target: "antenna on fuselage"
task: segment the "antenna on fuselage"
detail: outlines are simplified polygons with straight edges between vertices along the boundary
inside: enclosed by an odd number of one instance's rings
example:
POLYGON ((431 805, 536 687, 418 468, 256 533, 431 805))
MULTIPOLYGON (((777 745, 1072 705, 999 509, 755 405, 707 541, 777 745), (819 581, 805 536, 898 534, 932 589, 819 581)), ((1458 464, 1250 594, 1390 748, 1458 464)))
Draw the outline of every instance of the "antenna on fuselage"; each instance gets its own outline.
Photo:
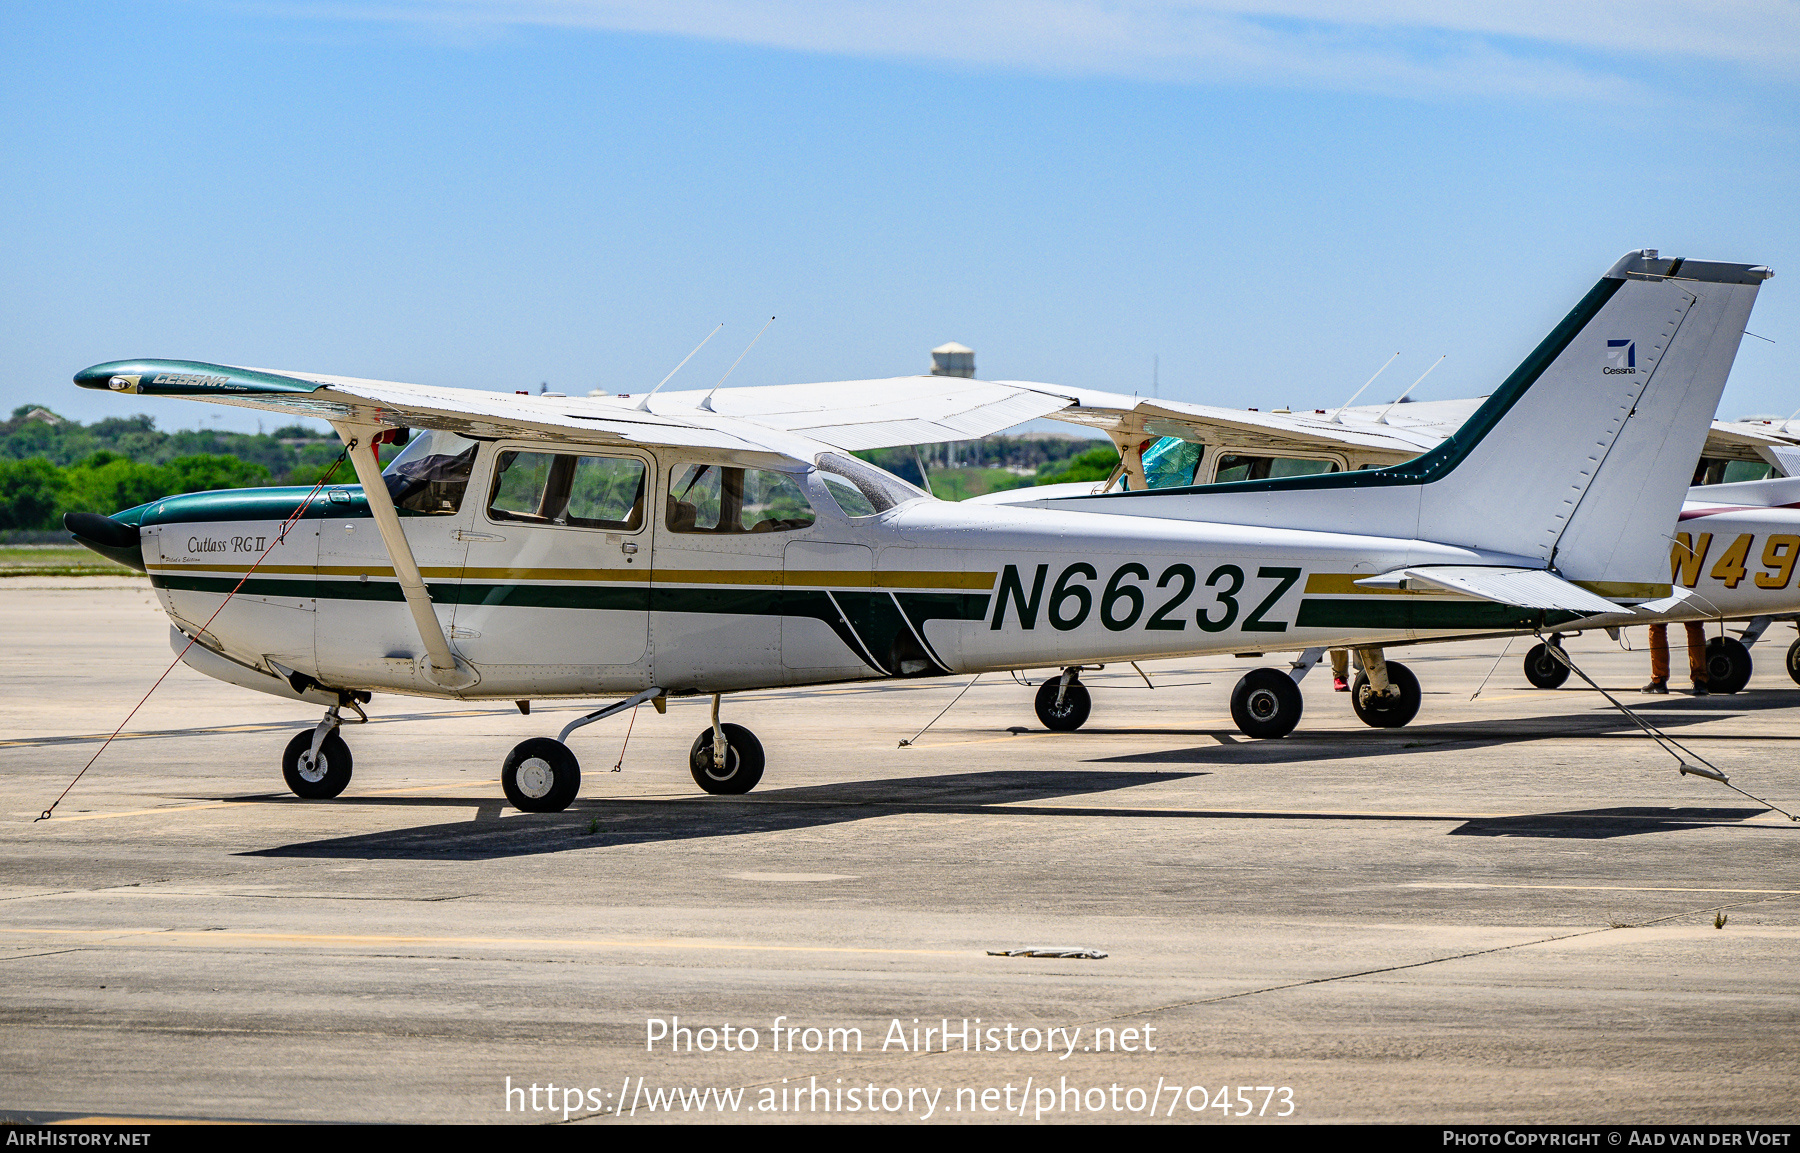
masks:
POLYGON ((690 360, 717 332, 725 326, 722 322, 713 330, 661 381, 648 393, 644 397, 636 407, 641 411, 649 411, 649 399, 690 360))
POLYGON ((1376 423, 1385 423, 1388 413, 1397 405, 1403 401, 1408 394, 1446 358, 1448 354, 1443 354, 1393 402, 1385 409, 1377 419, 1376 423))
POLYGON ((1338 423, 1342 423, 1341 418, 1342 412, 1349 407, 1400 354, 1396 352, 1356 392, 1332 415, 1331 420, 1338 423))
POLYGON ((712 404, 712 397, 747 354, 767 328, 776 318, 772 315, 754 337, 746 348, 721 377, 718 382, 702 401, 698 407, 703 410, 710 412, 714 411, 712 404))

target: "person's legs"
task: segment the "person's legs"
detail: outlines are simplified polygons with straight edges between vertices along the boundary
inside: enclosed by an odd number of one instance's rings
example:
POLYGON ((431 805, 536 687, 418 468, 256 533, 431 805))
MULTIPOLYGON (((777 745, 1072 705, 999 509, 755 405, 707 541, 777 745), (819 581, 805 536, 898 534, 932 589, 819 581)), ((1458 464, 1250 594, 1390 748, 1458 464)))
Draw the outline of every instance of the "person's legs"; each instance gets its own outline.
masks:
POLYGON ((1669 653, 1666 624, 1657 623, 1649 626, 1649 645, 1651 656, 1651 679, 1642 691, 1649 693, 1667 693, 1666 685, 1669 672, 1669 653))
POLYGON ((1698 695, 1707 692, 1707 679, 1705 647, 1706 642, 1703 622, 1691 621, 1686 623, 1688 661, 1690 670, 1690 678, 1698 695))
POLYGON ((1349 691, 1348 673, 1349 657, 1348 651, 1344 649, 1331 649, 1329 652, 1335 691, 1345 692, 1349 691))

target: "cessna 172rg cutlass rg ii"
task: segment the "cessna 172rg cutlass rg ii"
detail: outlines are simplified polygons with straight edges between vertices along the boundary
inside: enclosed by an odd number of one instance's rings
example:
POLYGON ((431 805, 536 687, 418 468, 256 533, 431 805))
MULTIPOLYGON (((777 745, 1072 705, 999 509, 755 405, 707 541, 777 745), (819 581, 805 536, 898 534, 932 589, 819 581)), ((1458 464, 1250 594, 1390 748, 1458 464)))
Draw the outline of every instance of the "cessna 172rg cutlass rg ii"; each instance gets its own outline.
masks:
MULTIPOLYGON (((283 774, 300 796, 336 796, 351 777, 339 713, 380 691, 455 698, 623 697, 549 737, 523 741, 504 761, 501 783, 518 808, 554 812, 576 797, 581 773, 566 740, 576 727, 637 703, 710 693, 715 720, 693 743, 689 770, 707 792, 747 792, 763 774, 762 746, 747 729, 717 720, 721 694, 784 685, 1079 664, 1280 647, 1377 647, 1422 635, 1532 628, 1550 612, 1596 613, 1667 595, 1665 531, 1685 486, 1678 469, 1697 456, 1765 269, 1692 263, 1690 279, 1668 279, 1665 263, 1634 252, 1618 262, 1458 432, 1437 449, 1395 468, 1122 500, 1169 503, 1168 515, 1106 516, 943 503, 838 450, 989 432, 1069 404, 1067 390, 938 378, 734 390, 703 398, 517 396, 177 361, 113 361, 78 374, 82 387, 197 398, 331 420, 363 484, 330 489, 304 508, 305 489, 242 490, 166 498, 110 517, 71 518, 78 539, 148 571, 190 665, 232 683, 329 706, 324 720, 288 745, 283 774), (1350 596, 1358 581, 1405 578, 1475 593, 1440 602, 1350 596), (373 447, 403 429, 422 430, 382 474, 373 447), (1604 372, 1618 340, 1634 342, 1636 372, 1604 372)), ((1289 731, 1299 717, 1300 692, 1286 670, 1257 669, 1237 685, 1233 713, 1267 736, 1289 731)))

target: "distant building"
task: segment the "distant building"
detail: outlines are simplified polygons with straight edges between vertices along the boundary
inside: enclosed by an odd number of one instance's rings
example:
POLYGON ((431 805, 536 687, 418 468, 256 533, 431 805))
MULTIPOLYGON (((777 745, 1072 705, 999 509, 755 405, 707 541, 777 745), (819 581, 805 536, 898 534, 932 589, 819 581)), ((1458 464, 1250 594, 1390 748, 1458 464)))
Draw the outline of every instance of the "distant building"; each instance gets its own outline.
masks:
POLYGON ((931 350, 932 362, 931 375, 966 378, 973 378, 975 374, 974 350, 959 343, 950 342, 931 350))
POLYGON ((23 415, 23 421, 39 421, 54 426, 64 423, 64 419, 42 407, 35 407, 23 415))

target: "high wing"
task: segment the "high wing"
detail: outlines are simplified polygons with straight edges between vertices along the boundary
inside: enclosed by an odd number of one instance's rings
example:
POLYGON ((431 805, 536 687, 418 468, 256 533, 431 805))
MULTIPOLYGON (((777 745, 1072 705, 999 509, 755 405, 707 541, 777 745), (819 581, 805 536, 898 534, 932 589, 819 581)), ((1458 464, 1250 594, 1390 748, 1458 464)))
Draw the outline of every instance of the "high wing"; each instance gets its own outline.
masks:
MULTIPOLYGON (((980 438, 1069 407, 1073 398, 1049 385, 1014 382, 991 382, 955 377, 911 376, 883 379, 733 388, 713 392, 689 391, 657 394, 649 399, 650 410, 677 418, 714 414, 804 436, 848 451, 980 438)), ((640 399, 633 396, 614 396, 614 403, 628 404, 640 399)))
MULTIPOLYGON (((1191 439, 1196 430, 1215 429, 1230 436, 1233 444, 1248 448, 1276 450, 1324 444, 1359 447, 1400 460, 1410 458, 1442 441, 1478 407, 1481 400, 1432 402, 1429 412, 1392 414, 1382 421, 1383 408, 1264 412, 1091 392, 1071 394, 1076 403, 1044 413, 1051 418, 1105 431, 1117 441, 1127 442, 1148 437, 1172 436, 1191 439)), ((1048 386, 1031 384, 1022 387, 1050 391, 1048 386)), ((1424 404, 1403 406, 1408 409, 1426 409, 1424 404)))
POLYGON ((710 395, 695 390, 650 396, 595 394, 585 397, 518 394, 186 361, 140 360, 109 362, 82 371, 75 381, 84 387, 135 394, 184 397, 299 416, 383 426, 434 429, 472 436, 668 445, 773 452, 808 459, 825 447, 853 450, 979 438, 1070 406, 1074 398, 1049 386, 925 376, 729 389, 710 395))
MULTIPOLYGON (((1402 463, 1444 442, 1480 407, 1485 397, 1302 411, 1281 409, 1265 412, 1089 392, 1078 403, 1044 414, 1052 419, 1104 430, 1125 455, 1141 446, 1144 440, 1167 436, 1208 444, 1226 443, 1235 451, 1277 453, 1326 449, 1353 449, 1358 462, 1379 465, 1402 463)), ((1800 474, 1800 433, 1790 432, 1785 422, 1714 420, 1701 455, 1718 460, 1766 461, 1786 475, 1800 474)), ((1048 389, 1042 385, 1024 385, 1034 389, 1048 389)), ((1022 500, 1025 489, 1012 494, 1022 500)))
POLYGON ((770 436, 746 437, 728 426, 737 422, 671 417, 583 398, 524 395, 172 360, 135 360, 104 363, 82 371, 74 380, 83 387, 133 394, 180 397, 292 415, 369 425, 442 430, 468 436, 670 445, 731 450, 791 451, 790 439, 770 429, 770 436))

